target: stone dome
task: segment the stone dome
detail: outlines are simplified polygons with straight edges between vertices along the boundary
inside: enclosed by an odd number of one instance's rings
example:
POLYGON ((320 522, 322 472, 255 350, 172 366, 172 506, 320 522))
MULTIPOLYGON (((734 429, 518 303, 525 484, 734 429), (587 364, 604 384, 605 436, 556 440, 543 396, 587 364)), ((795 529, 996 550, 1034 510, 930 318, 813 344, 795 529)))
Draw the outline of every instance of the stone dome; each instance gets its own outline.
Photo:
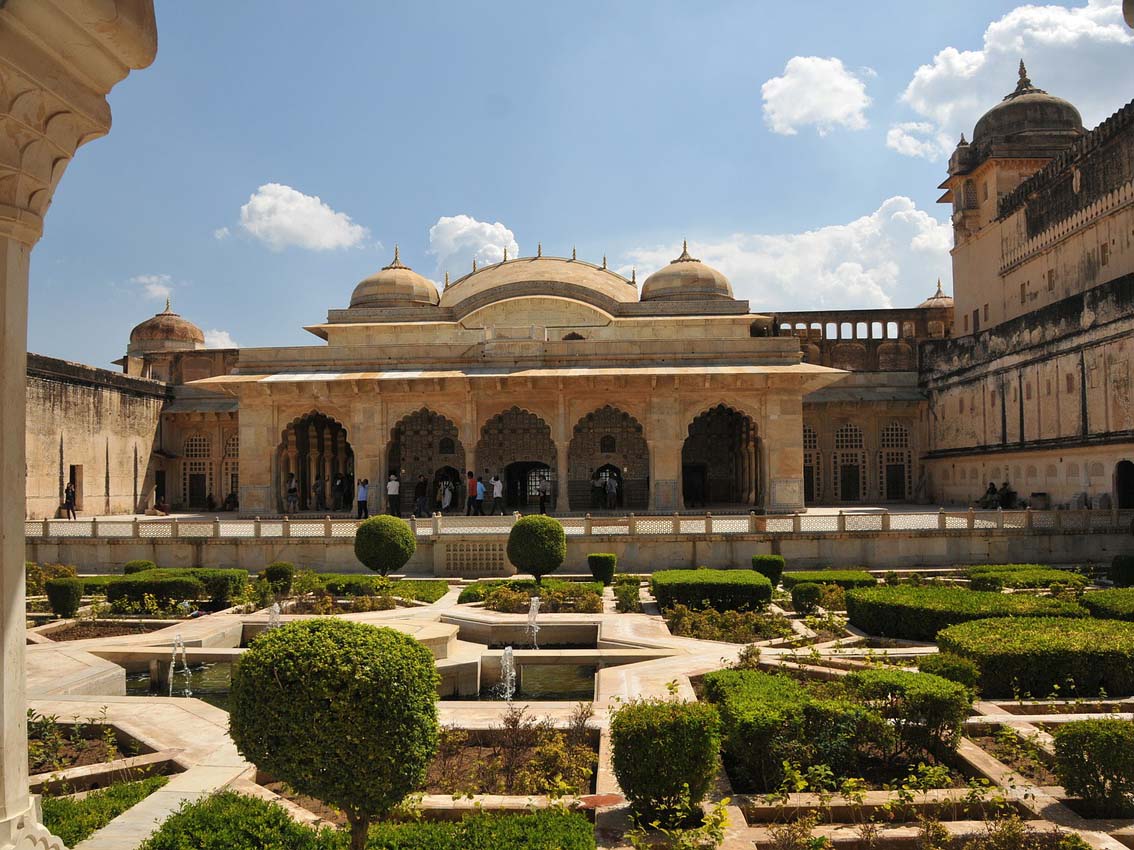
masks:
POLYGON ((725 298, 730 299, 734 297, 730 283, 722 273, 693 257, 688 252, 687 242, 683 242, 682 254, 668 265, 650 275, 643 284, 640 297, 641 301, 662 300, 680 300, 687 301, 725 298))
POLYGON ((929 308, 951 308, 955 305, 953 297, 944 293, 940 279, 938 279, 936 292, 927 299, 918 305, 918 309, 929 308))
POLYGON ((172 311, 168 297, 165 310, 139 324, 131 330, 128 352, 132 354, 149 351, 189 349, 203 348, 205 340, 202 329, 172 311))
POLYGON ((396 245, 393 261, 378 272, 361 281, 354 290, 350 302, 350 308, 361 307, 370 308, 393 307, 434 306, 439 303, 439 293, 432 282, 401 263, 396 245))
POLYGON ((1016 89, 979 119, 974 129, 972 144, 999 142, 1024 142, 1030 136, 1039 137, 1037 141, 1048 142, 1063 138, 1069 143, 1085 132, 1079 111, 1070 103, 1033 86, 1021 59, 1019 70, 1019 78, 1016 89))

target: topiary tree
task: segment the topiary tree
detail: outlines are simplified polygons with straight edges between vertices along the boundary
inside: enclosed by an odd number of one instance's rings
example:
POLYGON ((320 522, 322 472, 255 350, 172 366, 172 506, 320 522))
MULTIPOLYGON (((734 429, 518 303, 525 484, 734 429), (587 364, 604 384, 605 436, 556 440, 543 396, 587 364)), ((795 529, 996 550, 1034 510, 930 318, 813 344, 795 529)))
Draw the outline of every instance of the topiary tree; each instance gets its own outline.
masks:
POLYGON ((290 592, 295 573, 295 566, 288 562, 274 562, 266 567, 264 571, 264 577, 270 585, 273 592, 285 596, 290 592))
POLYGON ((507 557, 520 571, 532 574, 539 585, 543 575, 553 572, 561 565, 566 556, 566 538, 562 524, 554 518, 543 515, 533 515, 520 518, 512 527, 507 544, 507 557))
POLYGON ((385 576, 403 567, 413 555, 416 550, 416 537, 413 531, 405 521, 397 517, 382 515, 365 520, 357 528, 354 545, 356 557, 366 567, 385 576))
POLYGON ((44 584, 46 593, 53 612, 58 618, 70 618, 75 616, 80 606, 84 588, 83 580, 73 577, 66 577, 62 578, 48 578, 44 584))
POLYGON ((771 554, 760 554, 752 556, 752 569, 760 573, 769 579, 774 589, 779 584, 785 568, 785 560, 783 556, 771 554))
POLYGON ((242 756, 267 773, 302 793, 342 809, 350 820, 351 850, 364 850, 371 820, 385 814, 422 783, 438 745, 437 695, 438 677, 432 653, 418 641, 396 630, 336 619, 320 619, 289 624, 261 635, 242 656, 232 675, 229 731, 242 756))
POLYGON ((588 566, 593 577, 597 580, 602 582, 605 587, 612 584, 617 566, 617 555, 607 553, 594 553, 587 556, 588 566))
POLYGON ((804 614, 814 613, 822 597, 822 587, 816 583, 808 582, 802 582, 791 587, 792 606, 798 612, 804 614))

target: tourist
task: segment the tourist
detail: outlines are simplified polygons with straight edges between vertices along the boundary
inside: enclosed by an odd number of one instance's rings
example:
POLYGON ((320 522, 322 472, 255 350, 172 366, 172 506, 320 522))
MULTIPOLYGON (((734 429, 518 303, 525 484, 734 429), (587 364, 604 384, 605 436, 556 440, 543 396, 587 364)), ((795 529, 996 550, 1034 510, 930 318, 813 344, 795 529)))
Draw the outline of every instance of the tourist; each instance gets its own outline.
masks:
POLYGON ((1010 487, 1008 482, 1004 481, 1001 487, 997 493, 998 503, 999 508, 1012 509, 1016 507, 1017 495, 1010 487))
POLYGON ((590 492, 591 496, 590 500, 592 508, 598 508, 602 507, 604 499, 604 490, 603 483, 597 470, 592 475, 590 483, 590 492))
POLYGON ((449 511, 453 503, 456 486, 456 482, 447 478, 443 478, 441 484, 440 512, 444 513, 449 511))
POLYGON ((286 495, 286 513, 293 514, 298 511, 299 503, 299 486, 294 472, 289 474, 285 489, 286 495))
POLYGON ((337 512, 342 510, 344 506, 345 488, 345 481, 342 473, 336 473, 332 483, 332 488, 333 510, 337 512))
POLYGON ((75 509, 76 503, 76 489, 73 482, 68 482, 65 488, 64 506, 66 511, 67 518, 72 520, 77 518, 75 509))
POLYGON ((387 513, 392 516, 396 516, 400 517, 400 482, 396 474, 390 473, 386 487, 387 495, 387 513))
POLYGON ((491 480, 493 501, 491 511, 492 515, 504 515, 504 484, 498 474, 494 474, 491 480))
POLYGON ((475 491, 475 514, 481 516, 485 516, 484 505, 486 494, 486 488, 482 477, 477 477, 475 491))
POLYGON ((605 484, 606 505, 607 509, 613 509, 617 507, 618 481, 614 475, 608 475, 605 484))
POLYGON ((368 501, 368 479, 363 478, 359 483, 357 490, 357 519, 363 519, 369 518, 368 501))
POLYGON ((476 508, 477 483, 474 474, 471 470, 467 472, 467 489, 466 516, 473 516, 476 508))
POLYGON ((986 509, 995 509, 1000 505, 998 492, 994 482, 989 482, 988 487, 983 496, 977 503, 978 507, 986 509))
POLYGON ((315 507, 316 511, 324 511, 326 507, 325 500, 325 492, 323 480, 321 474, 317 474, 313 486, 313 492, 315 507))
POLYGON ((419 475, 414 489, 415 504, 414 515, 420 518, 425 518, 429 516, 428 505, 428 482, 424 475, 419 475))
POLYGON ((547 513, 547 503, 550 495, 551 489, 550 481, 549 477, 541 477, 538 482, 537 489, 539 500, 539 511, 542 515, 547 513))

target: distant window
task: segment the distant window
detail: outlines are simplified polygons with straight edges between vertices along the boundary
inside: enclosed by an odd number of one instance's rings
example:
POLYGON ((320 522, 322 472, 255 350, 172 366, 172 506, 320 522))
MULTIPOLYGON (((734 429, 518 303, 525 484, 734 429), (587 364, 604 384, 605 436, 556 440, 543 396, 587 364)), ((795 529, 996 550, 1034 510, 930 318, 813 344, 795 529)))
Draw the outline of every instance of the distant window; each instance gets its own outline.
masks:
POLYGON ((1030 382, 1025 385, 1025 400, 1031 400, 1032 396, 1032 388, 1030 382))
POLYGON ((982 185, 982 201, 987 201, 989 197, 989 182, 985 181, 982 185))
POLYGON ((968 315, 963 315, 963 329, 966 333, 969 328, 969 319, 968 315))
POLYGON ((1054 291, 1056 283, 1056 270, 1054 268, 1047 270, 1047 287, 1048 291, 1054 291))
POLYGON ((977 198, 975 185, 972 180, 967 180, 964 184, 964 209, 977 209, 977 198))
POLYGON ((1052 387, 1050 377, 1045 382, 1045 394, 1049 397, 1052 393, 1052 387))
POLYGON ((995 407, 997 400, 997 394, 994 389, 990 394, 990 406, 995 407))
POLYGON ((1074 393, 1075 387, 1075 380, 1073 374, 1069 373, 1066 376, 1066 391, 1070 394, 1074 393))
POLYGON ((963 397, 959 399, 959 413, 962 414, 964 413, 964 409, 965 405, 964 403, 964 399, 963 397))
POLYGON ((986 323, 989 319, 989 305, 986 303, 983 307, 983 318, 986 323))
POLYGON ((1106 266, 1109 261, 1109 243, 1104 243, 1100 245, 1100 251, 1099 253, 1101 266, 1106 266))
POLYGON ((612 453, 616 451, 616 441, 614 436, 610 435, 603 435, 600 440, 599 449, 601 453, 612 453))
POLYGON ((1025 281, 1020 284, 1020 291, 1019 295, 1020 299, 1020 303, 1023 304, 1026 302, 1026 289, 1027 285, 1025 281))
POLYGON ((438 452, 442 455, 451 455, 455 454, 455 443, 453 439, 449 437, 444 437, 439 441, 438 452))
POLYGON ((211 458, 211 442, 207 436, 199 433, 188 436, 184 443, 183 453, 186 458, 211 458))

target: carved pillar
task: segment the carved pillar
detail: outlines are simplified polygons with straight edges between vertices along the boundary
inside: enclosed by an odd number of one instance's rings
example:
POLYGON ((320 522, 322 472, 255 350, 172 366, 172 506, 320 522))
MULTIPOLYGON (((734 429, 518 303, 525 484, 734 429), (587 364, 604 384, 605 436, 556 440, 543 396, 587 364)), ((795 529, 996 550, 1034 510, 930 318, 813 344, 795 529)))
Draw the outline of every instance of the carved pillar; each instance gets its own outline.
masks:
POLYGON ((569 441, 560 441, 556 443, 557 455, 557 490, 556 511, 560 513, 570 512, 568 455, 569 441))
POLYGON ((104 95, 132 69, 146 66, 157 52, 152 0, 9 0, 0 6, 0 344, 0 591, 0 850, 22 847, 50 850, 64 845, 39 825, 27 782, 23 506, 25 499, 25 393, 27 306, 30 251, 42 234, 43 218, 58 183, 78 146, 109 131, 110 111, 104 95))

